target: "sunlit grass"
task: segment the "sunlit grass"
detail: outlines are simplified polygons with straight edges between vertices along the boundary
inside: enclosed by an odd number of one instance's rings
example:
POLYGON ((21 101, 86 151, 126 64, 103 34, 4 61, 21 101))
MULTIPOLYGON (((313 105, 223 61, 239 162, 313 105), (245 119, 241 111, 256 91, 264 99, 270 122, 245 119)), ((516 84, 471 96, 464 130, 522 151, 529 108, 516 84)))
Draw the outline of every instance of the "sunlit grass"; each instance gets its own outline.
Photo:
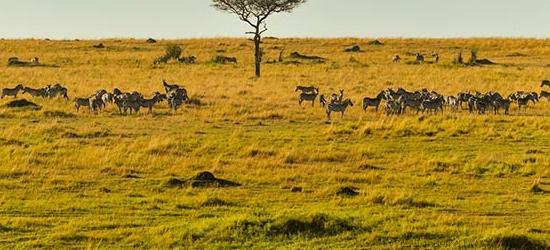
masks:
MULTIPOLYGON (((200 98, 202 106, 187 106, 174 114, 163 103, 154 109, 154 114, 121 115, 111 106, 98 115, 76 111, 71 101, 26 98, 42 106, 41 111, 0 108, 0 244, 7 247, 30 248, 292 248, 465 248, 548 247, 550 194, 531 191, 535 182, 540 189, 550 191, 549 103, 545 100, 520 112, 513 106, 510 115, 481 115, 449 111, 436 115, 410 113, 398 118, 360 109, 361 98, 375 95, 382 89, 402 87, 411 90, 429 88, 448 95, 463 91, 498 91, 505 95, 518 90, 540 91, 540 80, 549 78, 550 40, 523 39, 380 39, 384 46, 367 46, 368 39, 292 39, 266 40, 264 61, 278 59, 280 49, 328 58, 325 64, 303 63, 299 65, 265 64, 262 79, 253 79, 251 43, 244 39, 221 39, 166 40, 152 45, 140 40, 76 41, 0 40, 0 59, 14 56, 25 59, 36 56, 48 67, 16 68, 0 65, 2 88, 19 82, 34 87, 60 82, 67 86, 71 98, 87 96, 101 88, 140 91, 146 95, 162 90, 162 79, 185 86, 193 97, 200 98), (320 104, 299 106, 294 89, 296 84, 315 84, 325 96, 343 88, 356 105, 347 112, 342 120, 336 115, 328 125, 320 104), (218 177, 240 183, 241 187, 195 188, 184 185, 166 185, 171 179, 186 180, 201 171, 210 171, 218 177), (165 44, 178 44, 184 48, 183 55, 196 55, 197 65, 170 64, 152 67, 154 58, 163 54, 165 44), (477 49, 479 58, 488 58, 498 65, 475 67, 454 66, 451 62, 461 48, 467 61, 469 49, 477 49), (432 52, 441 54, 440 64, 407 64, 415 59, 406 53, 432 52), (237 56, 238 65, 216 65, 209 62, 221 49, 226 56, 237 56), (355 197, 336 194, 343 187, 353 187, 359 193, 355 197), (343 49, 358 43, 365 52, 345 53, 343 49), (400 54, 404 60, 399 65, 391 62, 393 54, 400 54), (100 42, 106 45, 106 49, 91 48, 100 42)), ((4 98, 0 106, 11 100, 4 98)))

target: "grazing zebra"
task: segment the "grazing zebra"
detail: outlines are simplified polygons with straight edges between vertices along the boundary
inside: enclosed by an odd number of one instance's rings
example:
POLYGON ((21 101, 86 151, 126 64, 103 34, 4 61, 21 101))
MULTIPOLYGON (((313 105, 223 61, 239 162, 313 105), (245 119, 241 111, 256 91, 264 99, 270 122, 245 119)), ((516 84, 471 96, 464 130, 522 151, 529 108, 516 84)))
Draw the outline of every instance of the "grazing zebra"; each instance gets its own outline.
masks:
POLYGON ((69 98, 67 94, 67 88, 64 87, 57 83, 53 87, 49 85, 46 87, 46 91, 47 91, 49 97, 52 98, 58 97, 60 96, 68 100, 69 98))
POLYGON ((412 95, 402 95, 397 99, 397 103, 401 105, 401 108, 400 113, 404 113, 407 107, 413 108, 417 111, 416 114, 420 111, 423 98, 412 95))
POLYGON ((89 104, 89 108, 95 112, 101 111, 101 110, 104 105, 104 104, 101 98, 99 98, 95 95, 91 96, 93 97, 88 98, 89 104))
POLYGON ((126 95, 124 100, 123 103, 124 114, 126 114, 128 109, 130 110, 131 115, 133 110, 136 113, 138 113, 141 107, 141 100, 143 99, 143 95, 142 95, 138 92, 135 91, 131 93, 126 95))
POLYGON ((385 109, 386 115, 397 115, 401 114, 401 106, 397 101, 393 100, 388 100, 385 105, 385 109))
POLYGON ((498 99, 493 101, 493 106, 494 114, 498 114, 499 109, 504 109, 504 112, 506 115, 509 114, 509 110, 511 103, 511 101, 507 99, 498 99))
POLYGON ((540 98, 544 98, 543 97, 547 99, 548 100, 550 100, 550 92, 542 91, 541 90, 540 96, 539 94, 540 98))
POLYGON ((13 98, 17 98, 18 92, 24 89, 24 88, 22 84, 18 84, 15 88, 4 88, 3 87, 1 96, 2 100, 5 96, 12 96, 13 98))
POLYGON ((171 109, 175 111, 182 105, 183 105, 185 101, 189 100, 186 90, 182 88, 178 88, 172 90, 166 94, 167 96, 168 103, 170 108, 171 109))
POLYGON ((550 87, 550 80, 543 80, 541 83, 540 87, 544 87, 545 86, 550 87))
POLYGON ((438 97, 438 98, 430 100, 423 100, 420 107, 424 113, 425 111, 437 113, 439 109, 442 113, 443 111, 443 107, 444 99, 442 96, 438 97))
POLYGON ((449 106, 453 111, 457 111, 459 109, 460 105, 460 104, 457 97, 452 96, 448 96, 447 99, 447 103, 449 106))
POLYGON ((317 89, 319 88, 317 88, 313 86, 296 86, 295 92, 300 91, 303 93, 312 93, 319 90, 317 89))
POLYGON ((304 93, 306 92, 300 93, 300 94, 298 98, 299 105, 301 106, 302 102, 307 101, 311 101, 313 107, 314 105, 314 103, 319 93, 318 90, 318 88, 315 88, 315 91, 312 93, 304 93))
POLYGON ((457 98, 459 106, 460 107, 463 109, 464 109, 462 105, 464 103, 469 104, 469 101, 471 97, 475 97, 473 95, 469 93, 461 92, 462 93, 458 93, 457 98))
POLYGON ((167 83, 164 79, 163 81, 163 85, 165 89, 166 93, 168 93, 173 90, 178 89, 180 89, 180 86, 176 84, 171 84, 167 83))
POLYGON ((88 98, 76 98, 74 102, 75 103, 75 107, 78 113, 81 106, 87 107, 89 108, 89 112, 91 112, 90 99, 88 98))
POLYGON ((363 100, 363 110, 366 111, 368 107, 374 107, 376 112, 378 110, 382 99, 384 99, 384 92, 382 91, 374 98, 365 97, 363 100))
POLYGON ((399 63, 401 60, 400 56, 396 54, 396 55, 393 56, 392 61, 394 63, 399 63))
POLYGON ((349 106, 353 106, 353 104, 351 100, 350 99, 346 99, 340 103, 331 103, 327 105, 326 112, 328 121, 330 121, 330 118, 331 112, 340 112, 341 114, 341 119, 343 119, 344 114, 346 110, 349 106))
POLYGON ((48 96, 47 92, 45 88, 42 88, 36 89, 28 87, 24 87, 24 88, 22 92, 23 94, 27 93, 31 95, 33 97, 42 97, 44 98, 48 96))

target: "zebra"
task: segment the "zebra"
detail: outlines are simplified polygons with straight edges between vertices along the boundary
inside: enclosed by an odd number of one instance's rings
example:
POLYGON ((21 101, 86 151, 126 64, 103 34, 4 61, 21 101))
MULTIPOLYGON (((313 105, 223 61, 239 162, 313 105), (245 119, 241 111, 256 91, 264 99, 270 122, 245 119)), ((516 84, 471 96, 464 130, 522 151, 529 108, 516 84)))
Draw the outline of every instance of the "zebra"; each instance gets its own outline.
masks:
POLYGON ((341 95, 335 94, 337 93, 333 93, 331 96, 331 103, 342 103, 343 98, 344 94, 344 90, 343 89, 339 90, 340 94, 341 95))
POLYGON ((399 63, 401 60, 400 56, 397 54, 392 57, 392 62, 395 63, 399 63))
POLYGON ((180 89, 181 87, 179 85, 175 84, 171 84, 167 83, 164 79, 163 81, 163 85, 167 94, 171 91, 176 89, 180 89))
POLYGON ((141 107, 148 108, 148 113, 152 113, 152 109, 154 105, 160 102, 160 95, 162 95, 158 92, 154 92, 153 95, 154 96, 150 99, 141 99, 141 107))
POLYGON ((89 108, 89 112, 91 112, 90 99, 91 98, 76 98, 74 102, 77 112, 79 112, 80 107, 83 106, 87 107, 89 108))
POLYGON ((540 98, 544 98, 543 97, 547 99, 548 100, 550 100, 550 92, 542 91, 541 90, 540 95, 539 93, 540 98))
POLYGON ((46 91, 47 91, 49 97, 52 98, 58 97, 60 96, 67 100, 69 99, 69 98, 67 94, 67 88, 63 87, 58 83, 53 86, 53 87, 49 85, 46 87, 46 91))
POLYGON ((397 101, 393 100, 388 100, 384 106, 385 110, 387 116, 392 115, 400 115, 401 113, 401 106, 397 101))
POLYGON ((512 102, 508 99, 498 99, 493 101, 493 108, 495 116, 497 114, 499 109, 504 109, 504 114, 508 115, 509 114, 509 110, 511 103, 512 102))
POLYGON ((319 89, 314 86, 302 86, 298 85, 300 86, 296 86, 295 92, 300 91, 303 93, 312 93, 319 89))
POLYGON ((319 93, 319 92, 318 88, 315 88, 313 93, 304 93, 306 92, 300 93, 300 94, 298 98, 298 102, 301 107, 302 102, 307 101, 311 101, 313 107, 314 105, 314 103, 319 93))
MULTIPOLYGON (((113 99, 114 95, 112 93, 108 93, 108 92, 101 95, 101 100, 102 100, 104 104, 109 103, 113 103, 113 99)), ((105 108, 105 105, 104 106, 105 108)))
POLYGON ((462 105, 464 103, 468 104, 471 97, 473 97, 473 95, 468 92, 459 92, 457 96, 458 105, 463 109, 464 109, 462 105))
POLYGON ((322 93, 319 98, 320 105, 323 109, 326 105, 327 103, 327 101, 324 95, 322 93))
POLYGON ((376 112, 377 111, 378 111, 381 101, 381 100, 385 98, 384 96, 384 92, 382 91, 374 98, 365 97, 363 100, 363 110, 366 111, 368 107, 374 107, 376 112))
POLYGON ((550 87, 550 80, 543 80, 541 83, 540 87, 544 87, 545 86, 550 87))
POLYGON ((91 96, 93 97, 88 98, 89 104, 89 108, 95 112, 101 111, 101 110, 104 105, 104 104, 101 98, 100 98, 96 95, 91 96))
POLYGON ((428 112, 432 111, 435 113, 437 113, 439 109, 442 113, 443 111, 443 106, 444 98, 441 96, 435 99, 427 100, 422 101, 420 108, 421 108, 423 112, 427 110, 428 112))
POLYGON ((29 94, 33 97, 47 97, 47 92, 45 88, 42 88, 36 89, 28 87, 24 87, 23 91, 22 92, 23 94, 27 93, 29 94))
POLYGON ((452 96, 448 96, 447 99, 447 103, 449 106, 453 111, 457 111, 459 109, 460 105, 460 104, 457 97, 452 96))
POLYGON ((424 62, 424 56, 419 53, 417 53, 416 56, 416 62, 420 63, 424 62))
POLYGON ((17 98, 18 92, 24 89, 24 87, 22 84, 18 84, 15 88, 4 88, 3 87, 1 96, 2 100, 5 96, 12 96, 13 98, 17 98))
POLYGON ((400 113, 404 113, 407 107, 413 108, 416 109, 417 113, 420 111, 422 103, 424 99, 422 97, 418 97, 414 95, 402 95, 397 99, 397 103, 401 105, 401 108, 400 113))
POLYGON ((167 98, 170 109, 177 111, 177 110, 185 101, 189 100, 186 89, 180 88, 176 88, 167 93, 167 98))
POLYGON ((124 99, 123 104, 124 114, 126 114, 128 109, 130 110, 131 115, 133 110, 136 113, 138 113, 141 107, 141 101, 144 97, 138 92, 134 91, 134 92, 125 95, 126 98, 124 99))
POLYGON ((330 116, 332 112, 340 112, 341 114, 341 119, 343 119, 344 114, 347 108, 353 106, 351 99, 347 99, 339 103, 329 103, 326 108, 326 112, 328 121, 330 121, 330 116))

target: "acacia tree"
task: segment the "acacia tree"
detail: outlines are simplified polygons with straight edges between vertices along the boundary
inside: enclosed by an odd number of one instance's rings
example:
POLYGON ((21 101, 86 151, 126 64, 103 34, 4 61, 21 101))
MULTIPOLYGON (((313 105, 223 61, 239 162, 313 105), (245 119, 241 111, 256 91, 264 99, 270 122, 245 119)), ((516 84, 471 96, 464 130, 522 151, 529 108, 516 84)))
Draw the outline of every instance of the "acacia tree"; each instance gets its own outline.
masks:
POLYGON ((250 25, 254 30, 246 34, 252 34, 255 47, 255 71, 256 77, 261 77, 261 67, 262 55, 263 53, 261 47, 262 34, 267 31, 266 19, 271 15, 275 13, 290 12, 300 5, 306 2, 306 0, 213 0, 212 6, 217 9, 223 11, 235 14, 243 21, 250 25))

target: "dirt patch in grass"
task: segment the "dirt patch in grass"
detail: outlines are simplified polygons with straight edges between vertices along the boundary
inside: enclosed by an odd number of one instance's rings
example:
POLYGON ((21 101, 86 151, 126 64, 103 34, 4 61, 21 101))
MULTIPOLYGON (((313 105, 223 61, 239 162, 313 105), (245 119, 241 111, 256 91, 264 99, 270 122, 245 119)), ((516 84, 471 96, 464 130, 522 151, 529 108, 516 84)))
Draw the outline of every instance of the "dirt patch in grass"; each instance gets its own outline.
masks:
POLYGON ((373 170, 383 170, 384 168, 373 165, 366 163, 361 164, 358 168, 360 170, 366 171, 373 170))
POLYGON ((528 249, 532 250, 543 249, 550 249, 550 246, 544 244, 528 237, 524 235, 506 235, 504 236, 498 236, 492 237, 486 240, 487 245, 497 248, 504 249, 528 249))
POLYGON ((362 228, 353 224, 350 219, 339 218, 326 215, 327 214, 315 214, 304 218, 284 217, 276 219, 250 219, 237 221, 227 229, 240 235, 255 236, 280 237, 289 237, 298 236, 305 237, 331 236, 353 231, 359 230, 362 228))
POLYGON ((222 199, 218 198, 208 198, 199 205, 202 207, 210 207, 227 206, 231 206, 236 205, 232 202, 226 201, 222 199))
POLYGON ((43 115, 48 118, 73 118, 77 116, 71 113, 60 111, 44 111, 43 115))
POLYGON ((221 179, 216 177, 210 172, 205 171, 200 173, 188 179, 183 179, 172 177, 165 181, 163 184, 164 187, 180 188, 181 187, 188 186, 196 188, 217 187, 234 187, 241 186, 241 184, 229 180, 221 179))
POLYGON ((359 195, 358 189, 355 187, 341 187, 336 191, 336 195, 344 197, 351 197, 359 195))
POLYGON ((8 108, 27 108, 37 110, 41 109, 41 106, 38 105, 25 99, 18 99, 20 100, 16 100, 8 102, 5 106, 8 108))

